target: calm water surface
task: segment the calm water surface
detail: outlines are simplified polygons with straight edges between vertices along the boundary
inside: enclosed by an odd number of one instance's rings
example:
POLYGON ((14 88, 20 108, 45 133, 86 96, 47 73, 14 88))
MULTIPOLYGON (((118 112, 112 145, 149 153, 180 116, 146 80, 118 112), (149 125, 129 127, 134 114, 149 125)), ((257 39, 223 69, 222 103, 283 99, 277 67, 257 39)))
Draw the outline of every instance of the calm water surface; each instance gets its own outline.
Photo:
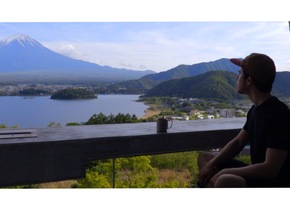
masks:
POLYGON ((136 102, 140 95, 98 95, 98 99, 78 100, 54 100, 50 99, 50 96, 43 96, 28 98, 17 96, 4 96, 0 97, 0 124, 4 124, 8 127, 13 126, 17 126, 21 128, 34 128, 47 127, 50 122, 60 123, 63 126, 70 122, 85 122, 94 114, 102 113, 106 115, 112 114, 116 115, 119 113, 130 114, 134 114, 138 117, 142 117, 145 110, 149 107, 140 102, 136 102))

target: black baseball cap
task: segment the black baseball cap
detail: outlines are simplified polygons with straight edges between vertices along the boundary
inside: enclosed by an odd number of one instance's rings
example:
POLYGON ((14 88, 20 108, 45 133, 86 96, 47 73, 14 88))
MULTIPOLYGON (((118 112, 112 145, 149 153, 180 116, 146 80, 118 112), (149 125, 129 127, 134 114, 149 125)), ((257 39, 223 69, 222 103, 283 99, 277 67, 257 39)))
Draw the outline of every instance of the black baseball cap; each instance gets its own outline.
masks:
POLYGON ((265 92, 271 91, 273 82, 274 82, 276 74, 276 69, 274 61, 268 56, 264 54, 258 53, 252 53, 243 59, 233 58, 229 60, 236 65, 241 67, 246 76, 250 76, 253 80, 257 88, 262 91, 265 92))

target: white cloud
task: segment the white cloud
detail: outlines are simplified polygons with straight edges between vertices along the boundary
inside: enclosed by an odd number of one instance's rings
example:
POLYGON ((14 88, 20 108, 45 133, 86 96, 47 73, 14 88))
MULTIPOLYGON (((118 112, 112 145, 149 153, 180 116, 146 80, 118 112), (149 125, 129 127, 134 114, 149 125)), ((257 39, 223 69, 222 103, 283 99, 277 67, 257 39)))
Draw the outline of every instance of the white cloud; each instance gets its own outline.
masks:
POLYGON ((74 44, 58 43, 45 43, 44 46, 55 52, 56 52, 74 59, 77 59, 86 60, 86 57, 89 55, 85 52, 82 52, 78 50, 76 46, 74 44))
POLYGON ((52 42, 46 43, 46 46, 55 51, 66 55, 70 57, 113 67, 140 70, 148 69, 156 71, 163 71, 168 70, 180 64, 189 64, 187 65, 215 60, 220 58, 243 57, 253 52, 259 52, 268 54, 275 60, 278 70, 289 70, 289 66, 285 64, 290 56, 290 40, 288 22, 224 22, 194 23, 176 23, 171 25, 168 23, 160 24, 156 23, 153 28, 140 26, 136 29, 128 23, 127 28, 111 24, 110 32, 106 35, 101 35, 105 38, 89 41, 85 40, 81 40, 66 42, 52 42), (114 25, 117 29, 115 32, 114 25))

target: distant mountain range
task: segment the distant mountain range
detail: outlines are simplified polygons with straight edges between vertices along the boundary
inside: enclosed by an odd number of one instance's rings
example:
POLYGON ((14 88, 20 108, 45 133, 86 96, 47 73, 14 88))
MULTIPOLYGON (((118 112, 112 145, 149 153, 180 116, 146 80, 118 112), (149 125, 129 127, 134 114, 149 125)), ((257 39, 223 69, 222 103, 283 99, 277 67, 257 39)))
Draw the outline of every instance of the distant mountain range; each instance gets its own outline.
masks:
POLYGON ((154 74, 145 75, 139 79, 120 82, 112 85, 108 87, 108 90, 113 92, 124 91, 128 90, 129 91, 142 92, 144 93, 162 82, 174 79, 178 79, 195 76, 206 72, 220 70, 224 70, 238 74, 239 67, 230 62, 230 60, 226 58, 223 58, 215 61, 206 62, 190 65, 180 65, 167 71, 162 72, 154 74))
MULTIPOLYGON (((215 61, 206 62, 190 65, 180 65, 167 71, 154 74, 145 75, 139 79, 120 82, 107 87, 107 91, 117 93, 142 93, 148 96, 171 96, 213 99, 223 99, 227 100, 244 98, 239 94, 237 94, 236 87, 236 78, 240 67, 236 66, 227 58, 222 58, 215 61)), ((277 72, 275 81, 273 85, 273 94, 282 97, 290 97, 290 72, 277 72)))
POLYGON ((148 70, 146 71, 142 71, 114 68, 107 66, 101 66, 97 64, 74 59, 68 57, 52 51, 27 35, 16 35, 0 41, 0 83, 16 81, 18 83, 51 83, 59 82, 57 83, 70 83, 104 81, 120 81, 137 79, 145 75, 154 73, 156 72, 148 70))

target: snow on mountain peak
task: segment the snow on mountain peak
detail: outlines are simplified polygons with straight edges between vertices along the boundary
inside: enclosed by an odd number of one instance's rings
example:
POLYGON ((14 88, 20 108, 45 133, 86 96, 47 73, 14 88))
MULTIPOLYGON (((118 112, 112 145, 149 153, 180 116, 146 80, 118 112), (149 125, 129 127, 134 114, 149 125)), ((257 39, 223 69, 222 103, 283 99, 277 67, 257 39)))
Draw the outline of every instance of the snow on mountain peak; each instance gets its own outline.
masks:
POLYGON ((30 37, 26 35, 22 34, 16 34, 18 35, 14 35, 7 38, 1 41, 0 42, 0 47, 6 45, 8 45, 14 42, 18 42, 23 47, 30 46, 28 45, 32 46, 37 47, 35 46, 39 47, 42 46, 41 44, 30 37))

